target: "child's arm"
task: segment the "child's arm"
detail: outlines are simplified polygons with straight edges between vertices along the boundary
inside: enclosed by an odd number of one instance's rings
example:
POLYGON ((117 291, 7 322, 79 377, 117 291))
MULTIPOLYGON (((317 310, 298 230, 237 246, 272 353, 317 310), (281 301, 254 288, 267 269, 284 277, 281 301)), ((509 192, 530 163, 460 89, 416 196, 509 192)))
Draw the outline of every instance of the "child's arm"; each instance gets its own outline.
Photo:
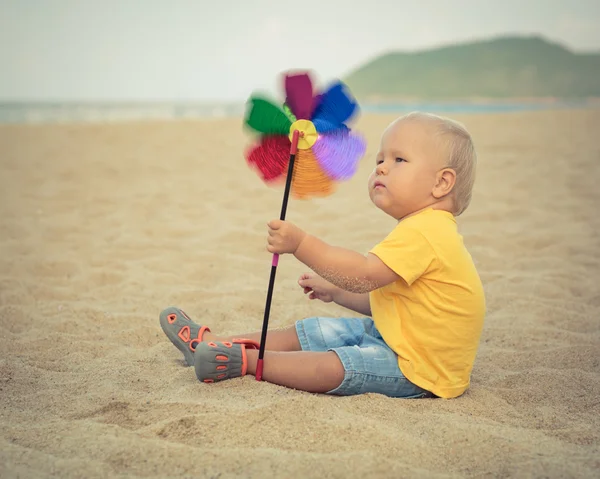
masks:
POLYGON ((338 288, 337 293, 333 295, 333 300, 336 304, 358 313, 368 316, 372 316, 370 305, 369 293, 354 293, 338 288))
POLYGON ((327 303, 332 301, 341 306, 367 316, 371 316, 370 302, 368 293, 352 293, 344 290, 313 273, 304 273, 299 279, 298 283, 311 300, 318 299, 327 303))
POLYGON ((377 256, 370 254, 366 257, 356 252, 342 248, 331 246, 315 237, 306 233, 291 223, 279 220, 274 220, 269 223, 268 251, 279 254, 292 253, 301 261, 326 280, 346 291, 357 293, 366 293, 396 281, 401 277, 383 263, 377 256))

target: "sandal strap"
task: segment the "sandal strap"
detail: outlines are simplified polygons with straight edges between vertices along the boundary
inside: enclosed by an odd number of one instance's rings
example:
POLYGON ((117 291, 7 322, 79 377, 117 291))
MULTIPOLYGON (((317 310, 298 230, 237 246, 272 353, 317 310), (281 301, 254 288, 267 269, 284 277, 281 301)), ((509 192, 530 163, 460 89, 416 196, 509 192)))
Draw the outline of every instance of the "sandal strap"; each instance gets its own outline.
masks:
POLYGON ((259 349, 260 346, 258 342, 251 340, 243 338, 233 339, 234 344, 240 344, 242 353, 242 367, 241 376, 245 376, 247 372, 247 367, 248 363, 246 351, 248 349, 255 349, 253 350, 259 349))
POLYGON ((261 345, 257 342, 253 340, 242 338, 235 338, 232 340, 234 344, 240 344, 245 346, 245 348, 250 349, 259 349, 261 345))
POLYGON ((194 352, 198 343, 202 342, 202 338, 205 332, 210 332, 210 329, 206 326, 201 326, 201 327, 198 332, 197 337, 190 340, 189 342, 189 346, 190 350, 194 352))

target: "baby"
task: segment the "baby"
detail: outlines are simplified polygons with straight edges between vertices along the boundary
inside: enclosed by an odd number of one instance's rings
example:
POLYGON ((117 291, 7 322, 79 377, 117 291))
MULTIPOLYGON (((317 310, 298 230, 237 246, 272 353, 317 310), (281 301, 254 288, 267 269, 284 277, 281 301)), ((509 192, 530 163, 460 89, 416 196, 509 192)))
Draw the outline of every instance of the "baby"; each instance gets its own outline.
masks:
MULTIPOLYGON (((370 198, 377 207, 398 221, 397 226, 365 255, 328 244, 287 221, 273 220, 268 225, 268 252, 282 254, 292 254, 313 271, 300 276, 299 284, 310 298, 336 303, 357 313, 362 317, 344 318, 314 317, 298 321, 288 328, 269 331, 265 347, 263 379, 272 383, 310 392, 343 395, 378 393, 397 398, 456 397, 467 391, 486 312, 484 294, 478 273, 457 229, 455 217, 463 213, 470 203, 476 168, 476 155, 470 135, 460 124, 448 119, 424 113, 411 113, 392 122, 383 133, 368 187, 370 198)), ((194 365, 198 380, 208 383, 256 373, 260 332, 224 337, 213 334, 208 327, 194 323, 181 309, 169 308, 160 314, 160 323, 167 336, 183 352, 187 365, 194 365)))

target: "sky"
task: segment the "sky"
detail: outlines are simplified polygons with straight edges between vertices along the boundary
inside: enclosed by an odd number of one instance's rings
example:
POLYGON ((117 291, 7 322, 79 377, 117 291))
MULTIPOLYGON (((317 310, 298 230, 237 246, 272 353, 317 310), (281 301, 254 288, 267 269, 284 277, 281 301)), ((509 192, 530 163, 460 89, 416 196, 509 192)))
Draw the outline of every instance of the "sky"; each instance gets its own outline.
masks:
POLYGON ((320 84, 341 77, 378 55, 392 51, 420 50, 452 43, 512 34, 541 35, 578 52, 600 50, 600 0, 296 0, 0 0, 0 101, 243 101, 256 90, 280 91, 280 73, 289 70, 311 69, 320 84))

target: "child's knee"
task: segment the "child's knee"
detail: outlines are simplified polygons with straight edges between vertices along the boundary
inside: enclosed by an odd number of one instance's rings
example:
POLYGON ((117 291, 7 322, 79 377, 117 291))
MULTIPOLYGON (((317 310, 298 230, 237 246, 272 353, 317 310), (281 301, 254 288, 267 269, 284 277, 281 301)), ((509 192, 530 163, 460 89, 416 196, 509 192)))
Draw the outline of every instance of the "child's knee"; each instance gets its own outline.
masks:
POLYGON ((329 351, 325 353, 327 358, 327 359, 318 363, 315 373, 318 377, 328 377, 331 381, 336 383, 336 387, 340 385, 343 381, 345 376, 345 369, 341 361, 336 353, 332 351, 329 351))

